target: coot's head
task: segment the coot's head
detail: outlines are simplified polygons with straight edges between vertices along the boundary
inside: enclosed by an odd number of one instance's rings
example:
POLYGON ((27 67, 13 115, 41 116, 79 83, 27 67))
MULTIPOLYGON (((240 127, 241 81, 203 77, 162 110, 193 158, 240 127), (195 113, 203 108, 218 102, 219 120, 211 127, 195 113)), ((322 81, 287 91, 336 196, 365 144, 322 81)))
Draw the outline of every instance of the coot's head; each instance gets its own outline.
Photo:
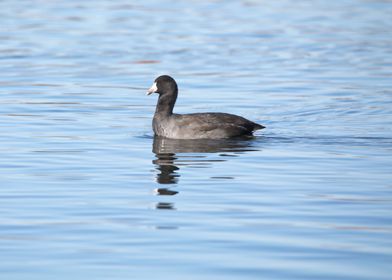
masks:
POLYGON ((149 90, 147 91, 147 95, 149 95, 153 93, 157 93, 161 95, 164 94, 177 93, 178 90, 176 81, 171 77, 167 75, 162 75, 155 79, 154 83, 153 84, 149 90))

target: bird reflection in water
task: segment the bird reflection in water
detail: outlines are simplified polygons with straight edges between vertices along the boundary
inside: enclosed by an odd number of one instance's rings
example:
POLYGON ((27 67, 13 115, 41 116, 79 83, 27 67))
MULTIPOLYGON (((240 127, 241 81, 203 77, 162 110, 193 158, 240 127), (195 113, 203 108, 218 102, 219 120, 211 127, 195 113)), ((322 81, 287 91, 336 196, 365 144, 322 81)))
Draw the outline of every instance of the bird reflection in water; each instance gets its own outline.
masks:
MULTIPOLYGON (((180 176, 179 171, 179 166, 201 167, 205 167, 213 162, 220 162, 227 161, 230 156, 236 156, 241 153, 258 150, 251 147, 254 143, 253 138, 219 139, 201 139, 193 140, 171 139, 155 136, 153 143, 153 151, 156 157, 153 161, 157 171, 156 180, 158 184, 162 185, 154 191, 158 195, 171 196, 179 193, 173 189, 179 181, 180 176), (220 153, 221 159, 215 159, 207 158, 207 153, 220 153), (194 154, 192 155, 185 155, 190 153, 194 154), (195 153, 199 155, 194 155, 195 153)), ((156 209, 175 209, 173 204, 169 203, 158 203, 156 209)), ((224 177, 227 178, 234 178, 232 177, 224 177)))

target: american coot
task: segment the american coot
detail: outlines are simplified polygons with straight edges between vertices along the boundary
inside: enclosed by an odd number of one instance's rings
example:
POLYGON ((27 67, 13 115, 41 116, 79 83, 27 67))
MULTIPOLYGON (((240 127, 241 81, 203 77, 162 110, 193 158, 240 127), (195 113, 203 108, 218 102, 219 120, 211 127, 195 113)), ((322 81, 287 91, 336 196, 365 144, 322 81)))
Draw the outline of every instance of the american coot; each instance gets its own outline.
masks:
POLYGON ((158 93, 159 97, 153 119, 153 128, 155 135, 168 138, 181 139, 216 139, 227 138, 246 135, 251 136, 254 131, 265 127, 236 115, 224 113, 205 113, 183 114, 173 114, 173 108, 177 99, 178 91, 177 84, 173 78, 166 75, 157 77, 151 87, 147 92, 147 96, 153 93, 158 93))

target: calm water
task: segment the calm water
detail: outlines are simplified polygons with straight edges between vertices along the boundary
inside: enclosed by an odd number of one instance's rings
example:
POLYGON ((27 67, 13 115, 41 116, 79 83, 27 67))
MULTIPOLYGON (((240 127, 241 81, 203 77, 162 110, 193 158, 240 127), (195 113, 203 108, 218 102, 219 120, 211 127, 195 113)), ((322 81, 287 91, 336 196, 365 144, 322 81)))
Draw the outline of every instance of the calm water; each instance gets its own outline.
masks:
POLYGON ((0 1, 0 279, 20 279, 222 279, 392 279, 392 1, 216 1, 60 1, 0 1), (159 74, 170 74, 177 79, 180 89, 176 112, 223 111, 242 115, 268 127, 249 140, 193 141, 154 139, 150 124, 157 96, 145 96, 145 91, 159 74))

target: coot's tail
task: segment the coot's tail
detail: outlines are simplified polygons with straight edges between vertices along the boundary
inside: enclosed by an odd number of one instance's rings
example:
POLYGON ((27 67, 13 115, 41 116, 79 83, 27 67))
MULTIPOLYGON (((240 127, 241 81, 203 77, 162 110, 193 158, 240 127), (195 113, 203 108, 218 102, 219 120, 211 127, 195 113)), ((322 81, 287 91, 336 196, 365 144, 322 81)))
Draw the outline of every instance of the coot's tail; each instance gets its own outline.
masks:
POLYGON ((262 129, 266 128, 265 127, 265 126, 255 123, 254 122, 253 131, 259 130, 262 129))

